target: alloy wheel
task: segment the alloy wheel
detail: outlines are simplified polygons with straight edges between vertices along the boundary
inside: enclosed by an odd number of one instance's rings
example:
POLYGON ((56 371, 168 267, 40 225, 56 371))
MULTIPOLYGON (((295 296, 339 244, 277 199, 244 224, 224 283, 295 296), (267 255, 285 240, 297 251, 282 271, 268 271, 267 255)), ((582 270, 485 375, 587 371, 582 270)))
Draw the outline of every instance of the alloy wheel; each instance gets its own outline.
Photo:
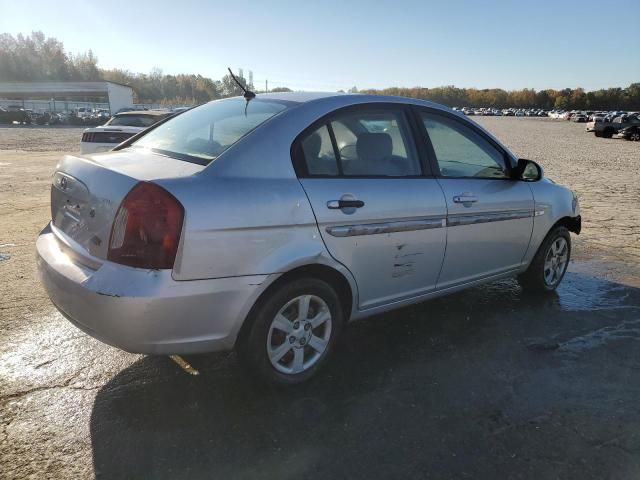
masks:
POLYGON ((551 244, 545 257, 544 270, 543 274, 545 283, 549 286, 554 286, 558 284, 562 277, 567 267, 568 253, 568 245, 566 239, 562 237, 557 237, 551 244))
POLYGON ((313 295, 301 295, 289 301, 280 309, 271 322, 267 338, 267 353, 272 366, 278 371, 285 374, 297 374, 307 370, 317 363, 327 349, 331 335, 332 323, 332 318, 330 310, 326 302, 320 297, 313 295))

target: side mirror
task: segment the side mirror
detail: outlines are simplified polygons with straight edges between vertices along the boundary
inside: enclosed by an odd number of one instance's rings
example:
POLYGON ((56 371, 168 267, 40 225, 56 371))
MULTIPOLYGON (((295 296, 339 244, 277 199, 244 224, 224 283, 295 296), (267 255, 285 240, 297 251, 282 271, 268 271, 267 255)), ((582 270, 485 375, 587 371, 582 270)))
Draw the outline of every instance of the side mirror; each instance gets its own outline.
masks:
POLYGON ((513 172, 513 178, 519 180, 531 182, 540 181, 543 177, 543 170, 541 166, 535 162, 531 160, 521 158, 519 159, 516 167, 513 172))

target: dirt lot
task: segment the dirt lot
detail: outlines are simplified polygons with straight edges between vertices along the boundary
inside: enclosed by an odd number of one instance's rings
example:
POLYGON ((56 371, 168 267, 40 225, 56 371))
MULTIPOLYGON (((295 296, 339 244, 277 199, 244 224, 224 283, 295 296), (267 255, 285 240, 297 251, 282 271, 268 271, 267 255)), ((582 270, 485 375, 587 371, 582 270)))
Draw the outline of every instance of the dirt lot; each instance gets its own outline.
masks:
POLYGON ((575 238, 574 259, 558 294, 544 299, 527 297, 513 281, 500 282, 354 324, 348 329, 334 360, 318 380, 291 391, 267 390, 252 383, 238 368, 233 354, 197 356, 188 359, 203 375, 190 378, 167 359, 127 354, 103 345, 74 329, 51 307, 35 277, 34 239, 48 220, 49 178, 61 153, 77 150, 81 128, 0 128, 0 478, 328 478, 639 478, 640 470, 640 411, 637 406, 640 390, 640 207, 640 144, 585 135, 582 125, 548 119, 476 118, 519 155, 540 161, 549 177, 578 191, 583 215, 583 234, 575 238))
POLYGON ((640 144, 616 139, 601 139, 584 132, 584 124, 540 118, 522 118, 476 117, 477 121, 501 139, 517 155, 538 161, 543 167, 547 176, 557 182, 568 186, 578 193, 583 216, 583 232, 580 236, 576 253, 577 258, 595 257, 608 263, 606 276, 625 280, 636 286, 640 286, 637 279, 640 262, 640 209, 637 204, 640 197, 640 144))

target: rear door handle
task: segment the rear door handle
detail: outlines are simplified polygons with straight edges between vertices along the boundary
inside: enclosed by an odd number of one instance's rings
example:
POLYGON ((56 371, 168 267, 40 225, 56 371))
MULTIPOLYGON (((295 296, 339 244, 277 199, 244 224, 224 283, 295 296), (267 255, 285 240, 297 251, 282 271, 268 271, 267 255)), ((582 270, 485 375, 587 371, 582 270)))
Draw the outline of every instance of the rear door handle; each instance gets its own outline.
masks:
POLYGON ((331 200, 327 202, 327 208, 332 209, 360 208, 366 204, 360 200, 331 200))
POLYGON ((458 195, 453 197, 453 201, 456 203, 473 203, 478 201, 477 197, 473 195, 458 195))

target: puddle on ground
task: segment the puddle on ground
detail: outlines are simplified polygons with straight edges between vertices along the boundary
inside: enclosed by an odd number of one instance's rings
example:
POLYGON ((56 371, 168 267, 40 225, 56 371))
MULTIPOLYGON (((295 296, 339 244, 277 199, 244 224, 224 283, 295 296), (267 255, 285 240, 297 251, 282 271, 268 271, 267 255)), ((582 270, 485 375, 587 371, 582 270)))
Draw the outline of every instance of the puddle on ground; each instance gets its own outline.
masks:
POLYGON ((575 354, 588 350, 605 346, 607 343, 618 340, 629 340, 640 341, 640 319, 623 322, 617 325, 613 325, 604 327, 561 343, 558 348, 559 352, 575 354))
POLYGON ((559 307, 563 310, 568 311, 592 310, 623 308, 636 308, 632 305, 629 305, 627 301, 630 294, 629 288, 623 285, 610 282, 578 273, 568 272, 557 290, 559 307))
POLYGON ((4 254, 0 253, 0 262, 9 260, 10 259, 10 255, 6 254, 4 254))

